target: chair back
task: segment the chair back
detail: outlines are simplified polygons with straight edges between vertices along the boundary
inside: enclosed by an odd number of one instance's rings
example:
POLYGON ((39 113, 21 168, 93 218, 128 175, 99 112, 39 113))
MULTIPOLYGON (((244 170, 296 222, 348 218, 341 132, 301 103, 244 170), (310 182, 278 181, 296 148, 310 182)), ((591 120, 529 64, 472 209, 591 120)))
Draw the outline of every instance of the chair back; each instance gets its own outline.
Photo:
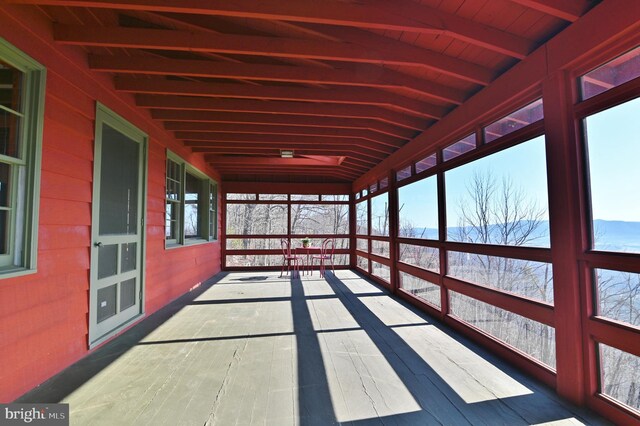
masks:
POLYGON ((333 257, 334 252, 335 248, 335 243, 333 239, 328 238, 323 241, 321 249, 321 254, 325 256, 329 256, 333 257))
POLYGON ((284 238, 281 239, 281 244, 283 255, 286 257, 290 257, 291 255, 291 249, 290 244, 288 239, 284 238))

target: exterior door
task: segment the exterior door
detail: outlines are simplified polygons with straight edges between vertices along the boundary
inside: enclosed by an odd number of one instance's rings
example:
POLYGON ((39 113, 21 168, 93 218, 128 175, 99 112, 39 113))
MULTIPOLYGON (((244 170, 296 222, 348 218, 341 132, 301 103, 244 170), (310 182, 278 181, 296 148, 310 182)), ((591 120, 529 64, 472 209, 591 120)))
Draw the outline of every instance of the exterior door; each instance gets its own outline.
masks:
POLYGON ((146 157, 146 135, 103 106, 98 105, 96 120, 92 225, 89 347, 94 346, 114 334, 120 329, 143 314, 143 273, 144 213, 146 157))

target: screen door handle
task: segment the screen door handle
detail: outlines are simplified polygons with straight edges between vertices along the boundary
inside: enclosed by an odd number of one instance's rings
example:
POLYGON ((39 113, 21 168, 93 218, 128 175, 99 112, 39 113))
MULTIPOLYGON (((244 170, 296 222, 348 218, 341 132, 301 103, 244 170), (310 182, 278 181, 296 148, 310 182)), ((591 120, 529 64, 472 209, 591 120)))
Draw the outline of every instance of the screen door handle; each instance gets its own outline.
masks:
POLYGON ((102 242, 96 242, 95 241, 94 246, 99 248, 102 247, 103 243, 102 245, 102 242))

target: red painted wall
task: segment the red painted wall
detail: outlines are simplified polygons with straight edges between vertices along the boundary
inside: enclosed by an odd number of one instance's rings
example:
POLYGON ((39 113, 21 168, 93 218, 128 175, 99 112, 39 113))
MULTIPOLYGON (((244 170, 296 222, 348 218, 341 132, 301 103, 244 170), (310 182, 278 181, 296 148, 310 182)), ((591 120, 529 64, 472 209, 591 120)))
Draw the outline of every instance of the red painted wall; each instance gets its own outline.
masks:
POLYGON ((152 313, 220 270, 220 247, 218 242, 168 250, 164 248, 165 149, 171 149, 193 165, 219 181, 219 176, 204 163, 201 156, 192 155, 156 123, 152 121, 146 112, 135 108, 132 97, 115 93, 110 77, 91 72, 86 65, 86 53, 78 49, 58 46, 52 40, 51 24, 46 16, 35 7, 4 5, 0 6, 0 35, 47 68, 40 216, 38 234, 38 273, 10 279, 0 278, 0 402, 11 401, 87 354, 88 313, 94 125, 96 101, 103 103, 149 135, 146 262, 146 315, 152 313))

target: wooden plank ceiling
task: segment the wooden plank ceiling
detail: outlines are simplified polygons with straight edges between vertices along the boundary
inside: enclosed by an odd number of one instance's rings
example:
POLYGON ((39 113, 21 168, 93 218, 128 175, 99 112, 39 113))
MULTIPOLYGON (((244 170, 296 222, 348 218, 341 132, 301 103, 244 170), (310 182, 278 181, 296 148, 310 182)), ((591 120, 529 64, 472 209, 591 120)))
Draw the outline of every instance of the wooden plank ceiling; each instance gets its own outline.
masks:
POLYGON ((351 182, 429 127, 587 11, 598 0, 355 0, 351 1, 325 0, 10 0, 14 3, 34 4, 54 22, 54 39, 61 44, 83 46, 92 70, 112 74, 116 90, 133 94, 136 102, 194 152, 202 152, 209 163, 222 173, 223 180, 305 182, 351 182), (282 150, 294 150, 294 158, 281 158, 282 150))

